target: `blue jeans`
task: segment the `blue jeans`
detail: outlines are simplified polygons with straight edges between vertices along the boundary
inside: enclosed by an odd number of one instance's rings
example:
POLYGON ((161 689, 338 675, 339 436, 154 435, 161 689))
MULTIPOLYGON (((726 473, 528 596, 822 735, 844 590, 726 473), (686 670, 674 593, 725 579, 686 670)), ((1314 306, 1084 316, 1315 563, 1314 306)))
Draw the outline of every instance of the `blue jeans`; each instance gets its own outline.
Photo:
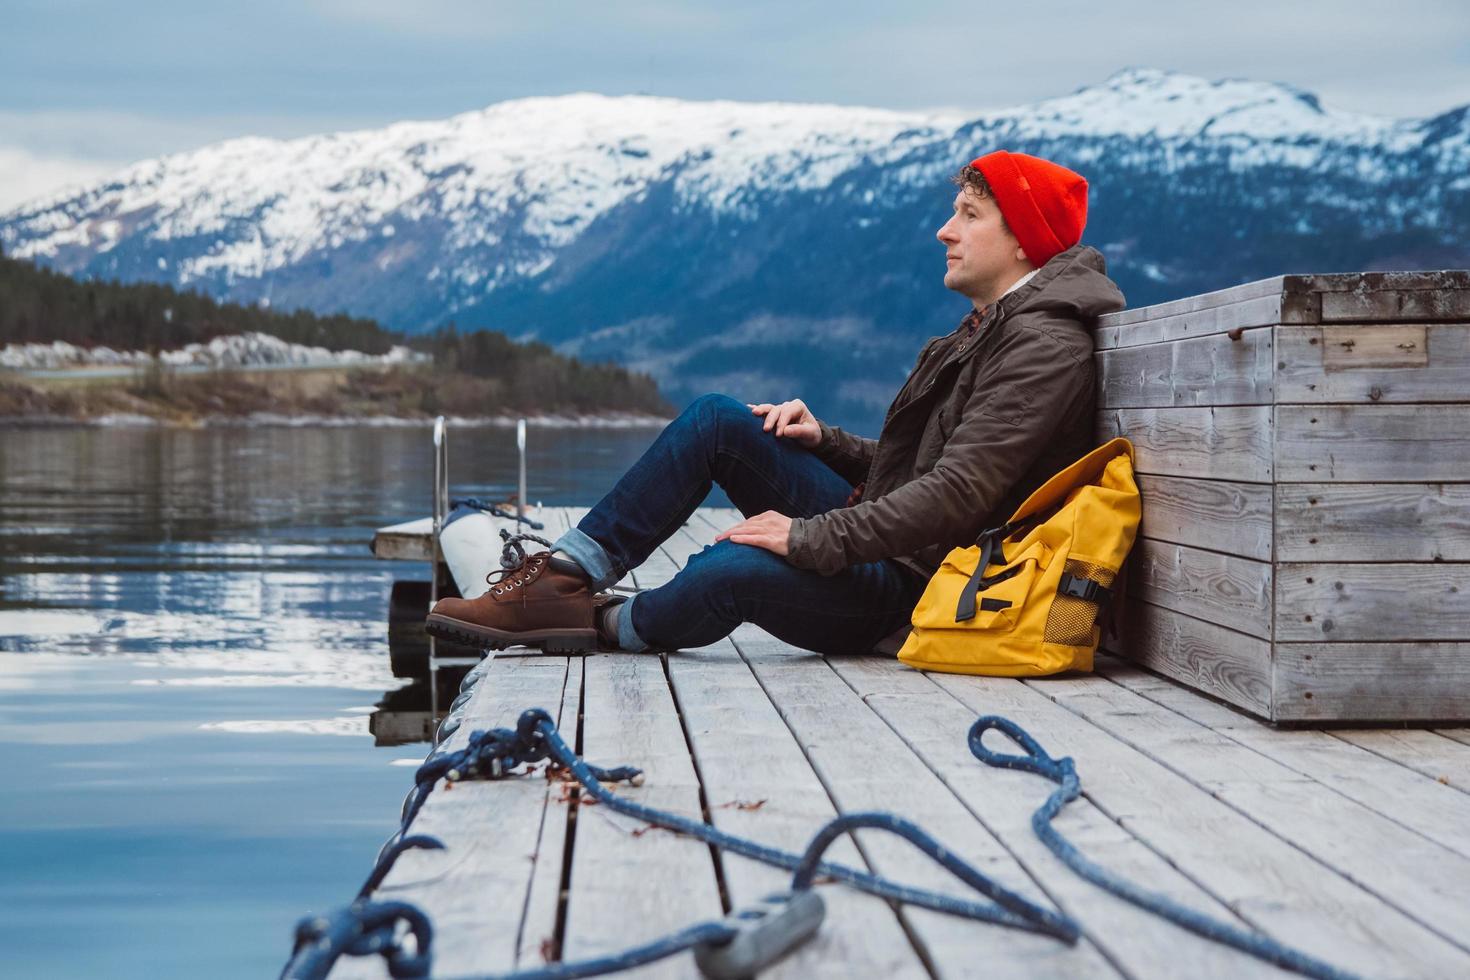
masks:
MULTIPOLYGON (((708 394, 692 402, 577 526, 554 544, 573 558, 592 576, 594 590, 605 588, 639 565, 689 518, 716 482, 746 517, 772 509, 790 517, 811 517, 843 505, 853 487, 809 451, 763 430, 763 421, 744 404, 726 396, 708 394)), ((685 567, 665 585, 636 594, 619 612, 619 643, 626 650, 691 648, 716 642, 742 623, 754 623, 786 643, 822 653, 862 653, 906 624, 926 582, 919 575, 891 560, 849 566, 831 577, 795 567, 766 549, 722 541, 690 557, 685 567)))

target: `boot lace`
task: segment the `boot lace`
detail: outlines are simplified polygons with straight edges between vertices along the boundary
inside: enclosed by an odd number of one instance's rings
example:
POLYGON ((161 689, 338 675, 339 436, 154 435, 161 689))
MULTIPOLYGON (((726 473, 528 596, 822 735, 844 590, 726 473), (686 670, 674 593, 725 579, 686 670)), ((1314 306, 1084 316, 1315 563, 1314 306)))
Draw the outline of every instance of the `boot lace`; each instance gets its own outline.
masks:
POLYGON ((500 563, 502 568, 487 575, 486 581, 495 596, 503 595, 534 580, 548 557, 552 542, 542 537, 528 533, 511 534, 507 529, 500 529, 499 534, 504 543, 500 563), (523 546, 523 541, 531 541, 544 545, 549 551, 530 557, 523 546))

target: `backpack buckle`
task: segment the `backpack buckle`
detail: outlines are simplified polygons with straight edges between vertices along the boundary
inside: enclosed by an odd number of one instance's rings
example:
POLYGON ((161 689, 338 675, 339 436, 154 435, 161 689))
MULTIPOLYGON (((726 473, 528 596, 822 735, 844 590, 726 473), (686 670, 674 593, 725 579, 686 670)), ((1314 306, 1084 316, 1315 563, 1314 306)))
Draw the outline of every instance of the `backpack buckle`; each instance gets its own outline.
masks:
POLYGON ((1081 599, 1085 601, 1100 605, 1105 604, 1111 597, 1111 591, 1094 580, 1076 576, 1070 573, 1063 573, 1058 588, 1058 594, 1081 599))

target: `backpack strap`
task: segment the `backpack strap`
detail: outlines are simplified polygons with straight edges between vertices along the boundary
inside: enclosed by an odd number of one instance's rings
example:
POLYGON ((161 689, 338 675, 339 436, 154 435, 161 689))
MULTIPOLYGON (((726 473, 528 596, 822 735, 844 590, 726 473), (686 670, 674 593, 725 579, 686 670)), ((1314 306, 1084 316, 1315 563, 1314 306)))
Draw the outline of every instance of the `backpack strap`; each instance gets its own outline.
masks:
POLYGON ((984 577, 985 569, 992 564, 1005 564, 1006 560, 1003 550, 1003 541, 1015 531, 1041 521, 1041 512, 1026 517, 1013 520, 999 527, 984 531, 976 541, 981 550, 980 557, 974 572, 961 594, 956 611, 955 622, 963 622, 975 617, 977 610, 975 596, 989 586, 1012 577, 1020 568, 1006 570, 988 579, 984 577))
POLYGON ((983 533, 978 543, 980 547, 980 554, 975 570, 962 591, 956 610, 955 622, 962 622, 973 618, 977 613, 976 602, 977 593, 983 588, 985 569, 994 561, 1005 562, 1001 543, 1004 536, 1001 532, 1005 528, 996 528, 983 533))

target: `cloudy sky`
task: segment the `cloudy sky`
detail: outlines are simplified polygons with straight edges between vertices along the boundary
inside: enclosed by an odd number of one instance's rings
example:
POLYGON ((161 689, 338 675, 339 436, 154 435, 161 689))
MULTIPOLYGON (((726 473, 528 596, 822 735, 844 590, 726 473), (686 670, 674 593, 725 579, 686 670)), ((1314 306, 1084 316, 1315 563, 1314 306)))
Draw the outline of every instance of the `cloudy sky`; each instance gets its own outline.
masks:
POLYGON ((1418 118, 1470 103, 1470 0, 1216 0, 1047 0, 1024 9, 969 0, 846 0, 837 4, 794 0, 599 0, 255 0, 249 3, 179 0, 0 0, 0 210, 65 184, 99 177, 124 164, 242 134, 285 137, 446 116, 506 99, 582 91, 702 99, 773 100, 974 111, 1026 103, 1071 92, 1129 66, 1166 68, 1212 78, 1241 77, 1290 83, 1316 93, 1332 108, 1418 118))

